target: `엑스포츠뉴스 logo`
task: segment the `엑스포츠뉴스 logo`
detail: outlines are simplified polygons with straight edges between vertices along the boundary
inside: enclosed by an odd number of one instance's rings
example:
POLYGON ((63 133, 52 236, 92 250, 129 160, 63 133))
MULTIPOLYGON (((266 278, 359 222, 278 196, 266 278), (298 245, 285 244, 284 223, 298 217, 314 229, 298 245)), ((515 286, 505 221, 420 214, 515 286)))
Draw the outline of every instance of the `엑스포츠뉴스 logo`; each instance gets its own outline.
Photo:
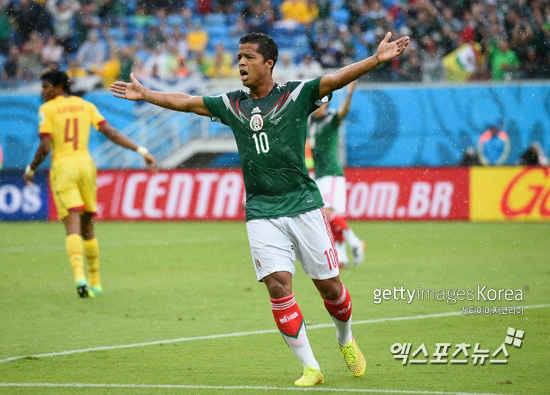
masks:
POLYGON ((507 346, 512 346, 519 349, 522 345, 525 335, 525 331, 509 327, 506 333, 505 339, 499 347, 493 352, 488 349, 482 349, 480 342, 473 344, 463 342, 457 343, 444 342, 435 344, 435 351, 431 353, 431 357, 425 344, 423 342, 418 348, 413 347, 412 343, 395 343, 390 348, 390 352, 394 355, 394 359, 401 359, 402 365, 426 364, 468 364, 470 358, 474 365, 484 365, 486 360, 489 359, 489 363, 497 365, 508 364, 509 352, 507 346))

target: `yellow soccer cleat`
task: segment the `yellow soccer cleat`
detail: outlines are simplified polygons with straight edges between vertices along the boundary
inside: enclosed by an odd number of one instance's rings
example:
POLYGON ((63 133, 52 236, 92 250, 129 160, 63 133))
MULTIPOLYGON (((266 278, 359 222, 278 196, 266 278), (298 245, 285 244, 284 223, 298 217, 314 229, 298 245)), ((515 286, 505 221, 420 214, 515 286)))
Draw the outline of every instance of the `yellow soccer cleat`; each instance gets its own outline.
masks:
POLYGON ((76 284, 78 295, 82 298, 94 298, 95 296, 94 292, 89 288, 88 283, 85 279, 79 279, 76 284))
POLYGON ((103 289, 101 285, 102 284, 96 284, 94 285, 90 285, 89 287, 96 297, 102 294, 103 293, 103 289))
POLYGON ((361 351, 357 345, 354 339, 353 339, 343 346, 339 345, 341 353, 345 360, 347 366, 349 370, 353 376, 358 377, 362 376, 365 372, 366 368, 366 362, 364 357, 361 351))
POLYGON ((324 379, 323 375, 321 371, 316 369, 311 366, 307 366, 304 370, 303 376, 299 379, 295 381, 295 385, 298 386, 304 387, 308 386, 312 386, 323 383, 324 379))

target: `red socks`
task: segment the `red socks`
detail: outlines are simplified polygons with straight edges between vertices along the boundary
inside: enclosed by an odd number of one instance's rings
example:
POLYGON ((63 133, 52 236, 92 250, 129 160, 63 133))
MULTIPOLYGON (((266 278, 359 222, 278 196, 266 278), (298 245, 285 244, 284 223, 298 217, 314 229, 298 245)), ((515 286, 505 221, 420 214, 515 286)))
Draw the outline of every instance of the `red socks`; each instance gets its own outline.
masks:
POLYGON ((272 305, 272 311, 278 328, 282 334, 296 338, 298 335, 303 323, 303 316, 294 298, 294 293, 284 298, 276 299, 270 298, 272 305))
POLYGON ((352 305, 350 295, 345 287, 342 282, 342 292, 338 300, 330 300, 323 298, 325 306, 330 315, 340 321, 346 322, 350 319, 352 311, 352 305))

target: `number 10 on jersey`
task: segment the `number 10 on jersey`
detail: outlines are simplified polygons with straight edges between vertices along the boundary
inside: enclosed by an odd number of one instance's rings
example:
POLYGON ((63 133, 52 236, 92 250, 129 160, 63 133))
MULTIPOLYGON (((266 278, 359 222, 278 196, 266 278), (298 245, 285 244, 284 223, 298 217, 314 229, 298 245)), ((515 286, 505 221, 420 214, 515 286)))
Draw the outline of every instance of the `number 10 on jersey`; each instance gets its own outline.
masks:
POLYGON ((264 153, 268 153, 269 151, 269 146, 268 137, 266 133, 264 132, 260 132, 262 133, 254 133, 252 136, 254 140, 256 148, 258 154, 264 153))

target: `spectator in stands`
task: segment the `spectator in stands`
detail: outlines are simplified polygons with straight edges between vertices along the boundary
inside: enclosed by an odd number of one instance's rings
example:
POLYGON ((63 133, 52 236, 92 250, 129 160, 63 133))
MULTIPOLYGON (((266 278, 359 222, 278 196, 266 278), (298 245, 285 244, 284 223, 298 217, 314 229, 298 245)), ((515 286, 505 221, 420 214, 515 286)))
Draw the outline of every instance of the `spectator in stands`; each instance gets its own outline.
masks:
POLYGON ((186 35, 181 33, 180 27, 176 25, 173 28, 172 34, 167 37, 167 43, 170 48, 175 48, 179 57, 186 59, 189 57, 189 44, 186 35))
POLYGON ((515 53, 517 54, 518 58, 524 61, 527 56, 527 48, 533 44, 534 36, 535 36, 534 31, 528 19, 526 18, 521 18, 515 25, 512 30, 511 34, 510 45, 515 53))
POLYGON ((19 48, 15 45, 11 45, 8 56, 3 68, 2 73, 2 78, 3 82, 2 87, 7 89, 14 88, 18 86, 20 80, 23 76, 23 71, 19 62, 20 54, 19 48))
POLYGON ((399 58, 399 62, 394 62, 395 68, 392 72, 394 80, 398 81, 407 82, 417 82, 421 81, 422 77, 422 67, 421 62, 416 50, 415 46, 411 45, 407 53, 405 54, 406 56, 399 58))
POLYGON ((544 154, 544 150, 539 142, 532 142, 529 146, 527 150, 522 154, 519 160, 519 164, 525 166, 542 166, 546 167, 550 164, 548 157, 544 154))
POLYGON ((208 62, 208 67, 206 70, 206 75, 210 78, 226 78, 237 75, 237 71, 234 67, 234 61, 233 63, 234 56, 230 53, 229 53, 221 42, 218 42, 215 47, 215 52, 210 58, 208 62))
POLYGON ((275 11, 272 6, 268 1, 268 5, 266 6, 260 3, 253 4, 250 8, 250 14, 247 9, 247 14, 244 16, 245 32, 251 33, 252 32, 256 32, 268 34, 275 20, 276 16, 275 11))
POLYGON ((82 3, 81 10, 76 16, 75 24, 76 34, 77 48, 84 43, 87 39, 90 32, 99 28, 100 24, 100 19, 95 13, 95 3, 89 2, 87 3, 82 3))
POLYGON ((73 51, 73 43, 74 31, 73 27, 75 14, 79 11, 81 7, 79 2, 76 0, 47 0, 47 9, 52 17, 54 34, 67 52, 73 51))
POLYGON ((320 63, 316 61, 310 53, 305 53, 300 64, 298 68, 299 70, 298 79, 302 80, 314 78, 318 76, 323 74, 323 69, 320 63))
POLYGON ((81 78, 88 76, 88 74, 87 70, 81 67, 76 57, 71 57, 68 63, 68 66, 66 72, 71 82, 71 84, 74 84, 76 79, 81 78))
POLYGON ((169 79, 174 77, 173 71, 169 70, 168 63, 170 54, 165 44, 159 43, 155 48, 149 57, 146 59, 144 67, 148 71, 150 76, 155 78, 162 79, 169 79))
POLYGON ((494 42, 491 43, 489 55, 490 56, 491 74, 491 79, 497 81, 510 80, 514 78, 514 72, 519 69, 519 60, 515 52, 509 48, 509 42, 505 39, 499 39, 498 44, 494 42))
POLYGON ((87 70, 92 73, 95 73, 102 69, 102 64, 106 61, 107 51, 107 46, 100 38, 99 32, 96 30, 92 30, 89 34, 87 39, 79 48, 76 55, 78 62, 87 70))
POLYGON ((62 63, 64 54, 64 47, 59 43, 55 35, 51 35, 47 40, 44 46, 41 51, 41 59, 44 64, 47 64, 53 62, 60 64, 62 63))
POLYGON ((540 58, 538 53, 534 46, 529 46, 526 51, 526 59, 523 63, 523 70, 522 77, 528 79, 540 79, 545 78, 550 74, 546 71, 550 69, 547 62, 540 58))
POLYGON ((131 45, 123 46, 121 53, 121 59, 120 74, 119 78, 121 81, 130 82, 130 75, 134 66, 136 62, 136 47, 131 45))
POLYGON ((205 55, 204 51, 199 51, 201 52, 197 52, 188 64, 190 69, 192 73, 204 76, 209 66, 208 60, 205 55))
POLYGON ((226 15, 231 15, 235 13, 235 9, 233 0, 216 0, 212 6, 215 13, 222 13, 226 15))
POLYGON ((207 47, 209 39, 208 33, 203 29, 198 22, 193 23, 191 31, 188 32, 187 37, 188 42, 189 50, 192 54, 204 53, 207 47))
POLYGON ((5 5, 0 2, 0 55, 4 54, 5 56, 9 53, 11 37, 11 29, 9 20, 9 16, 5 5))
POLYGON ((340 51, 341 56, 340 63, 343 66, 353 63, 356 53, 355 45, 352 38, 352 35, 348 27, 344 25, 338 26, 338 32, 340 51))
POLYGON ((167 40, 166 39, 165 35, 158 25, 151 25, 144 36, 144 44, 146 48, 150 50, 154 50, 160 44, 165 44, 167 40))
POLYGON ((104 88, 109 88, 111 84, 118 80, 120 74, 121 68, 121 64, 119 56, 119 52, 118 47, 115 41, 111 40, 109 43, 109 57, 98 74, 102 77, 104 88))
POLYGON ((475 148, 472 146, 468 146, 459 164, 459 166, 480 166, 481 162, 475 148))
POLYGON ((508 135, 505 131, 501 130, 501 121, 494 120, 490 124, 488 129, 483 133, 481 135, 478 141, 478 155, 480 160, 483 165, 503 165, 509 155, 511 142, 508 135))
POLYGON ((96 13, 102 20, 105 25, 110 26, 120 26, 123 22, 128 10, 127 9, 123 1, 119 0, 98 0, 96 13))
POLYGON ((38 31, 34 30, 30 34, 28 39, 22 47, 22 54, 19 59, 19 66, 22 71, 24 81, 28 83, 37 81, 43 71, 44 67, 41 57, 42 48, 45 46, 42 38, 38 31))
POLYGON ((428 83, 433 82, 443 81, 445 77, 445 71, 442 60, 442 51, 436 44, 431 37, 424 37, 422 40, 422 45, 420 52, 422 71, 422 82, 428 83))
POLYGON ((20 45, 28 40, 32 31, 37 31, 41 33, 47 33, 51 32, 50 16, 42 5, 38 2, 27 0, 13 0, 8 7, 8 12, 14 19, 17 36, 16 37, 16 43, 20 45))
POLYGON ((442 18, 439 19, 441 38, 439 43, 436 43, 441 50, 442 54, 447 54, 451 52, 458 47, 459 39, 459 35, 463 28, 462 22, 458 20, 455 16, 454 11, 451 7, 444 7, 443 10, 442 18))
POLYGON ((273 70, 274 79, 283 83, 290 81, 299 79, 298 76, 300 72, 299 68, 294 62, 292 58, 292 54, 287 51, 281 52, 277 63, 277 67, 273 70))
POLYGON ((187 65, 187 60, 184 58, 179 58, 179 66, 176 72, 177 77, 182 78, 188 77, 188 76, 192 75, 194 71, 190 68, 187 65))
POLYGON ((143 31, 149 27, 155 24, 155 20, 151 14, 149 8, 142 4, 138 3, 138 5, 134 13, 131 17, 131 21, 139 30, 143 31))
POLYGON ((274 26, 283 28, 291 32, 301 25, 306 26, 312 23, 318 15, 319 10, 315 2, 303 0, 284 0, 281 4, 279 10, 281 16, 281 20, 276 22, 274 26))
POLYGON ((197 13, 201 15, 205 15, 209 13, 212 9, 212 0, 193 0, 191 1, 195 1, 195 9, 197 13))

